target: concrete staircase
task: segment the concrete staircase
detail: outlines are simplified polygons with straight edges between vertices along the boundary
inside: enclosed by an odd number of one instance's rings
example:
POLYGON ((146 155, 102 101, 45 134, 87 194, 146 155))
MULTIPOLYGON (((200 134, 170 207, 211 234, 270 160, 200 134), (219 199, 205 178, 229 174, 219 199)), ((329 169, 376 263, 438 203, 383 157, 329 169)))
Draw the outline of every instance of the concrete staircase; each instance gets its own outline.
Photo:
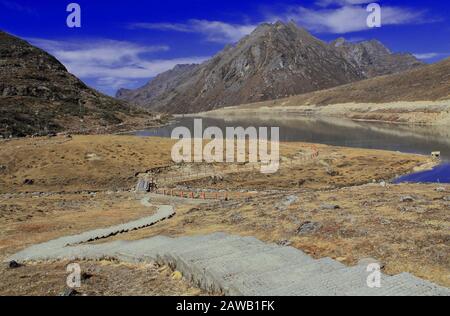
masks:
MULTIPOLYGON (((383 296, 387 295, 402 296, 450 296, 450 290, 415 277, 406 273, 394 276, 382 275, 381 288, 372 289, 367 286, 367 266, 348 267, 330 258, 325 258, 317 260, 294 248, 265 243, 255 238, 234 236, 220 233, 210 235, 174 238, 159 236, 142 240, 126 242, 122 241, 96 245, 60 246, 67 243, 60 241, 58 247, 54 248, 48 243, 35 246, 14 256, 10 260, 21 261, 67 259, 71 260, 113 258, 129 262, 157 262, 168 264, 183 273, 186 278, 203 289, 228 295, 281 296, 314 295, 331 296, 339 295, 366 296, 383 296)), ((77 238, 67 237, 72 241, 77 238)))

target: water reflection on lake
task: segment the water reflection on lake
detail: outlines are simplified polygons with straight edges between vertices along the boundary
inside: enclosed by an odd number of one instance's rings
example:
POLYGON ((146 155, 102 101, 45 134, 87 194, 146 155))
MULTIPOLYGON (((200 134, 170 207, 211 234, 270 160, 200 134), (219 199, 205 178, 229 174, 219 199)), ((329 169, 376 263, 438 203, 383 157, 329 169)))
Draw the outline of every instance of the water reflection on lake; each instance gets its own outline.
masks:
MULTIPOLYGON (((225 127, 280 127, 280 141, 296 141, 327 144, 329 145, 375 149, 381 149, 428 155, 433 151, 441 151, 443 160, 450 161, 450 127, 413 126, 366 122, 357 122, 349 120, 333 118, 317 118, 280 116, 275 117, 244 117, 227 119, 203 118, 203 128, 214 126, 220 127, 225 132, 225 127)), ((164 127, 137 132, 136 134, 142 136, 149 136, 170 137, 173 129, 178 126, 188 127, 193 134, 193 117, 180 118, 174 123, 164 127)))

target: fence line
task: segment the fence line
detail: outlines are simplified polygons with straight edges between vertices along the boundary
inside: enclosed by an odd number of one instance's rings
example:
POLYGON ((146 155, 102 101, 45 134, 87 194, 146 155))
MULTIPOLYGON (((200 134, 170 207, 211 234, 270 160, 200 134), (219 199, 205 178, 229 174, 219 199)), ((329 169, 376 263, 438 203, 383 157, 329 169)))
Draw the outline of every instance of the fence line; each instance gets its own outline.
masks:
MULTIPOLYGON (((190 199, 209 200, 226 200, 224 201, 230 200, 230 194, 227 192, 201 192, 185 191, 169 189, 156 189, 153 193, 166 196, 184 198, 190 199)), ((234 195, 240 195, 239 193, 235 192, 234 195)))
MULTIPOLYGON (((179 181, 193 180, 201 178, 205 178, 209 176, 223 176, 227 174, 247 172, 250 171, 254 171, 260 168, 259 165, 256 164, 249 167, 241 167, 238 165, 235 166, 235 169, 231 168, 231 170, 219 170, 214 166, 214 171, 199 171, 195 172, 187 173, 180 175, 168 176, 156 178, 160 183, 169 183, 174 181, 181 182, 179 181)), ((303 157, 299 159, 290 159, 285 164, 292 166, 298 165, 302 165, 304 161, 309 161, 319 157, 320 151, 316 150, 311 154, 303 157)), ((283 163, 280 165, 283 166, 283 163)))

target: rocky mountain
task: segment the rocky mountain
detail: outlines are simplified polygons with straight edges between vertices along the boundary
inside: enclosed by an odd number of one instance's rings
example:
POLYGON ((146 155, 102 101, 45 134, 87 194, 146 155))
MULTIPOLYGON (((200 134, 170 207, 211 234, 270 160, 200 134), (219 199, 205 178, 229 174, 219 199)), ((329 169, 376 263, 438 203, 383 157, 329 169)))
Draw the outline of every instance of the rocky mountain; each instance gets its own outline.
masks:
POLYGON ((116 98, 124 100, 132 100, 135 104, 144 105, 154 102, 160 96, 171 91, 190 78, 194 71, 199 66, 195 64, 182 64, 176 66, 172 69, 157 76, 146 85, 136 90, 120 89, 117 93, 116 98))
POLYGON ((393 53, 380 42, 376 40, 357 42, 355 43, 346 41, 344 38, 340 38, 330 44, 341 52, 344 58, 355 66, 365 77, 370 78, 382 75, 392 74, 412 69, 423 65, 425 65, 411 54, 403 53, 393 53))
POLYGON ((145 111, 137 109, 123 102, 104 95, 88 87, 80 80, 68 72, 64 66, 54 57, 40 49, 33 46, 27 42, 4 32, 0 31, 0 135, 24 136, 34 134, 46 134, 66 130, 77 130, 84 129, 88 130, 105 128, 112 125, 117 125, 129 118, 147 115, 145 111))
POLYGON ((119 90, 117 97, 153 110, 172 113, 194 113, 228 106, 281 98, 330 88, 380 75, 396 72, 415 67, 421 63, 409 55, 391 54, 381 43, 373 41, 354 44, 339 40, 330 44, 321 41, 294 23, 277 22, 273 24, 262 24, 249 35, 245 37, 235 45, 230 45, 211 59, 198 66, 180 66, 155 78, 142 88, 135 90, 119 90))
MULTIPOLYGON (((262 24, 250 35, 243 38, 240 42, 233 46, 228 46, 221 52, 208 61, 189 71, 177 86, 153 98, 148 102, 138 101, 151 109, 156 109, 174 113, 185 113, 201 111, 231 105, 262 100, 274 99, 296 94, 328 88, 363 79, 358 69, 344 59, 334 48, 312 36, 306 30, 298 28, 294 23, 284 24, 279 22, 274 24, 262 24)), ((136 102, 133 98, 129 99, 125 97, 129 101, 136 102)), ((152 91, 147 93, 154 95, 152 91)))
MULTIPOLYGON (((362 104, 383 104, 395 102, 404 102, 408 106, 407 102, 422 101, 428 102, 450 100, 450 57, 440 62, 395 74, 377 77, 325 90, 304 94, 269 102, 256 103, 248 106, 263 108, 273 106, 300 106, 311 105, 324 106, 328 105, 349 103, 362 104)), ((432 112, 432 106, 425 112, 432 112)))
POLYGON ((429 125, 441 125, 446 132, 450 123, 450 57, 446 60, 399 73, 372 78, 329 89, 294 96, 277 100, 265 101, 217 110, 201 115, 212 117, 261 115, 271 117, 286 115, 293 117, 304 115, 322 117, 338 117, 356 120, 391 122, 406 124, 429 125))

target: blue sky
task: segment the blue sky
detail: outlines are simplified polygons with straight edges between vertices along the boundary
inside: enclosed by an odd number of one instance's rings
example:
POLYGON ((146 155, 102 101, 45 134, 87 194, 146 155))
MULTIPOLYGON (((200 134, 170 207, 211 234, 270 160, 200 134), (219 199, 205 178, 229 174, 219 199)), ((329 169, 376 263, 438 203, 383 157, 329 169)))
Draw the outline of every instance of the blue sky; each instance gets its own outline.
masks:
POLYGON ((144 84, 151 78, 179 63, 199 63, 214 55, 226 45, 235 42, 253 30, 259 23, 292 20, 311 31, 317 37, 329 41, 341 36, 354 41, 376 38, 384 43, 394 52, 412 52, 427 62, 434 62, 450 56, 450 4, 446 1, 410 1, 320 0, 301 1, 287 0, 282 1, 264 0, 192 0, 178 1, 170 0, 154 1, 134 0, 118 1, 96 0, 0 0, 0 29, 23 38, 55 55, 69 70, 90 85, 113 96, 119 87, 135 88, 144 84), (368 29, 365 21, 367 17, 366 7, 369 2, 377 2, 382 8, 382 28, 368 29), (66 24, 66 7, 71 1, 81 5, 81 28, 68 28, 66 24))

